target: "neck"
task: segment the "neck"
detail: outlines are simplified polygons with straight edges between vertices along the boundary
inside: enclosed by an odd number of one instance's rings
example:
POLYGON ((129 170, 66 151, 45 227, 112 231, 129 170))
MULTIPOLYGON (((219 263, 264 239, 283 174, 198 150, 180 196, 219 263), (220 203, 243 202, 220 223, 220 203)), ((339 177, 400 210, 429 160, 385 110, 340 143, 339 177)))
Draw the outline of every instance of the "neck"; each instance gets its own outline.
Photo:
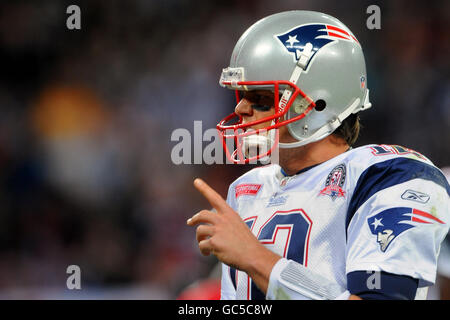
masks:
POLYGON ((287 175, 293 175, 303 169, 329 160, 345 152, 349 149, 349 145, 344 140, 333 135, 330 135, 319 141, 311 143, 301 147, 289 149, 279 149, 279 153, 280 165, 287 175))

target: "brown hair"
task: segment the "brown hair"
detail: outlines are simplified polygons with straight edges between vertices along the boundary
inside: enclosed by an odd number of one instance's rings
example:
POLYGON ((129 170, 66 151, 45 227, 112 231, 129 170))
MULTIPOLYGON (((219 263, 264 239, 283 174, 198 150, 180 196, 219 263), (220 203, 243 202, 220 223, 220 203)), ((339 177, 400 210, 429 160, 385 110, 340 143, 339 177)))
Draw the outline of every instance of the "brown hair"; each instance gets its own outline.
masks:
POLYGON ((355 143, 358 138, 361 127, 359 115, 357 114, 352 114, 345 119, 344 119, 340 126, 332 133, 342 138, 346 141, 349 146, 351 146, 355 143))

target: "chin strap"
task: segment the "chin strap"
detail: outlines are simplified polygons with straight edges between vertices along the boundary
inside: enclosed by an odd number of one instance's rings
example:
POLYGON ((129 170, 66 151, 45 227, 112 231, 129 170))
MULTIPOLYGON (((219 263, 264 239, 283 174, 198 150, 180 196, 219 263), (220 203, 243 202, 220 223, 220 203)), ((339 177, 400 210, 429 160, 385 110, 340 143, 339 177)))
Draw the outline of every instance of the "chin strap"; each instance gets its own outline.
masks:
POLYGON ((342 121, 350 115, 350 114, 358 112, 361 108, 360 107, 360 99, 356 98, 350 106, 334 120, 329 122, 326 126, 322 127, 309 137, 303 140, 299 140, 298 142, 288 143, 279 143, 279 148, 294 148, 298 147, 320 140, 324 138, 330 134, 337 128, 341 125, 342 121))
MULTIPOLYGON (((304 47, 301 53, 298 49, 296 54, 300 56, 291 75, 289 81, 296 84, 302 73, 305 71, 310 59, 313 54, 313 48, 312 44, 308 42, 304 47)), ((279 105, 280 111, 284 111, 285 108, 293 92, 289 89, 285 89, 280 99, 280 103, 279 105)))

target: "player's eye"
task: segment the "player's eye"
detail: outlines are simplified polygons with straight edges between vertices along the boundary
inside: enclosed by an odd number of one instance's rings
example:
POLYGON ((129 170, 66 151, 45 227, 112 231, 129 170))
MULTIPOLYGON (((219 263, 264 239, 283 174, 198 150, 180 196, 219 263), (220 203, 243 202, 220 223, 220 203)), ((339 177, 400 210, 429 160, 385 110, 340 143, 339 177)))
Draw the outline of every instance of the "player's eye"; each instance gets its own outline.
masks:
POLYGON ((254 110, 261 111, 268 111, 274 106, 274 102, 273 95, 263 94, 259 94, 259 93, 254 91, 252 91, 244 93, 244 98, 249 102, 250 102, 251 106, 254 110))
POLYGON ((251 106, 254 110, 261 111, 268 111, 272 108, 271 107, 270 105, 256 104, 252 104, 251 106))

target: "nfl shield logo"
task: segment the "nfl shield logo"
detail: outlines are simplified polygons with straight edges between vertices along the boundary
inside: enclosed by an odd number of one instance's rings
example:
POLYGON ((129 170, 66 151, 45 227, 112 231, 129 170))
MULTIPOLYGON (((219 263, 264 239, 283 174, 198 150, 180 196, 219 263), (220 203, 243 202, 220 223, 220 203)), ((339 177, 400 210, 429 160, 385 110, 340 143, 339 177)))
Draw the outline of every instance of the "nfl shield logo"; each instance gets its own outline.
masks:
POLYGON ((360 79, 360 83, 361 89, 364 89, 366 86, 366 80, 364 76, 361 76, 360 79))

